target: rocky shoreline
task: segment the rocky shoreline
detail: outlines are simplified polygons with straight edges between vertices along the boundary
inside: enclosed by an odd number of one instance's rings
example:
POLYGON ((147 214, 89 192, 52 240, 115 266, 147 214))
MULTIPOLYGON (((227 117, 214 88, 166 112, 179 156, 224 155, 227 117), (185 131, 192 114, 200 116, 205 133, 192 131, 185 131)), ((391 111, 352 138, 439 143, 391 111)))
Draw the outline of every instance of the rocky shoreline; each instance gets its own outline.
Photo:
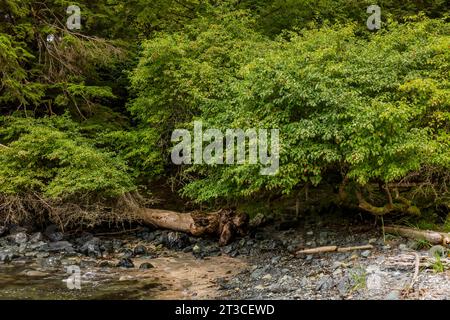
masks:
POLYGON ((428 255, 428 249, 413 241, 389 236, 386 243, 377 228, 348 221, 324 223, 315 216, 292 228, 287 228, 281 222, 260 228, 226 246, 219 247, 216 239, 194 238, 182 233, 149 229, 144 227, 121 235, 96 235, 87 232, 73 235, 63 233, 55 226, 48 226, 44 232, 33 232, 21 226, 0 227, 0 288, 0 298, 49 299, 75 299, 79 298, 98 299, 112 298, 117 299, 201 299, 205 298, 238 299, 450 299, 450 270, 437 271, 430 268, 422 269, 412 288, 407 290, 414 272, 414 261, 411 254, 428 255), (328 245, 363 245, 370 243, 374 249, 350 252, 295 256, 294 252, 300 248, 328 245), (69 275, 65 272, 68 266, 80 267, 83 289, 79 290, 68 290, 64 283, 69 275))

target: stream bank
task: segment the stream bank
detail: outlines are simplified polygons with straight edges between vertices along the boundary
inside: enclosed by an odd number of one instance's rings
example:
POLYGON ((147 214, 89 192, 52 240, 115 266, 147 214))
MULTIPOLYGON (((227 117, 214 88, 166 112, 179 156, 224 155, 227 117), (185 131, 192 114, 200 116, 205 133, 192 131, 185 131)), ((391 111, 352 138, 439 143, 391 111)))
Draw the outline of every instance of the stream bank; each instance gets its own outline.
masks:
POLYGON ((2 228, 0 242, 0 299, 306 299, 450 299, 450 270, 421 269, 412 289, 406 291, 414 274, 414 251, 420 255, 428 255, 428 249, 417 242, 398 237, 388 236, 385 242, 379 229, 370 224, 352 219, 327 219, 325 223, 319 216, 303 218, 296 223, 287 224, 280 221, 254 230, 248 235, 226 246, 219 247, 216 239, 199 239, 181 233, 143 228, 121 235, 97 235, 89 233, 74 235, 63 234, 53 225, 43 232, 34 232, 18 226, 2 228), (329 245, 348 246, 364 245, 370 243, 374 249, 339 253, 328 253, 296 257, 293 253, 299 248, 329 245), (67 285, 69 275, 66 269, 71 266, 79 267, 80 289, 69 289, 67 285))

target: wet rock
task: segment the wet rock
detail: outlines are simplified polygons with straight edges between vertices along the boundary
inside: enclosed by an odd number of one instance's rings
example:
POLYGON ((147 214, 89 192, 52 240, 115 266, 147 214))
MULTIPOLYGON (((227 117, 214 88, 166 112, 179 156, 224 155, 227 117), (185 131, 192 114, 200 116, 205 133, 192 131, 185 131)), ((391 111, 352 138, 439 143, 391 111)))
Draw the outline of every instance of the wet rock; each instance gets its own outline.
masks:
POLYGON ((48 243, 44 249, 45 251, 52 252, 74 252, 74 249, 71 243, 67 241, 55 241, 57 242, 52 242, 48 243))
POLYGON ((47 273, 35 270, 30 270, 26 272, 25 273, 26 276, 35 277, 43 277, 48 275, 47 273))
POLYGON ((100 246, 100 251, 109 254, 115 253, 113 252, 115 251, 113 241, 104 241, 100 246))
POLYGON ((163 243, 170 249, 176 249, 180 250, 190 245, 189 237, 185 234, 180 232, 169 232, 163 243))
POLYGON ((15 256, 15 255, 12 251, 8 251, 4 250, 6 251, 0 251, 0 262, 3 263, 7 263, 11 262, 11 261, 15 256))
POLYGON ((11 234, 11 239, 14 243, 19 244, 26 243, 28 240, 28 235, 24 232, 19 232, 12 235, 11 234))
POLYGON ((123 246, 123 244, 122 240, 117 239, 113 239, 112 242, 113 248, 116 252, 117 251, 123 246))
POLYGON ((200 254, 202 252, 202 248, 197 244, 196 243, 192 249, 192 252, 195 254, 200 254))
POLYGON ((30 244, 31 243, 35 243, 39 242, 43 240, 43 234, 41 232, 37 232, 33 234, 32 234, 29 239, 30 244))
POLYGON ((28 249, 31 250, 43 251, 46 250, 48 244, 42 241, 38 241, 40 242, 32 243, 28 243, 28 249))
POLYGON ((80 249, 80 250, 82 253, 91 257, 100 257, 101 255, 100 244, 101 242, 99 238, 98 238, 95 237, 84 243, 80 249))
POLYGON ((7 232, 8 230, 9 229, 5 226, 0 226, 0 237, 4 236, 7 232))
POLYGON ((156 234, 154 232, 150 232, 144 237, 144 241, 145 240, 150 242, 155 240, 156 238, 156 234))
POLYGON ((10 235, 14 235, 18 233, 26 233, 28 231, 27 228, 19 226, 11 226, 9 229, 9 231, 10 235))
POLYGON ((115 266, 109 261, 100 261, 102 262, 98 263, 98 267, 103 268, 109 268, 115 266))
POLYGON ((146 262, 144 263, 142 263, 139 267, 139 269, 150 269, 155 267, 150 263, 146 262))
POLYGON ((143 255, 147 254, 147 250, 145 246, 141 245, 138 245, 134 248, 133 253, 134 251, 134 255, 143 255))
POLYGON ((134 252, 130 249, 126 248, 121 250, 122 256, 122 258, 126 259, 128 258, 132 258, 134 256, 134 252))
POLYGON ((118 263, 116 266, 118 267, 125 268, 134 268, 134 265, 131 259, 127 258, 122 258, 118 263))
POLYGON ((61 265, 61 260, 59 257, 53 256, 51 256, 47 258, 38 258, 37 261, 40 267, 45 268, 53 268, 57 267, 61 265))
POLYGON ((44 233, 47 238, 51 241, 57 242, 55 241, 61 241, 63 238, 63 233, 59 231, 59 227, 55 225, 51 225, 47 227, 44 233))

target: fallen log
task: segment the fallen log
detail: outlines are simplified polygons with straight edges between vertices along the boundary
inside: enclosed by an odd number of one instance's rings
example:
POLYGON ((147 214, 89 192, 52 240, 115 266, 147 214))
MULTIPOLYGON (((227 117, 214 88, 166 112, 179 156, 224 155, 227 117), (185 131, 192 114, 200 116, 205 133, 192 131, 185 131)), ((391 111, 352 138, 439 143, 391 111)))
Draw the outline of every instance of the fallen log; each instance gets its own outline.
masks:
POLYGON ((139 217, 143 223, 151 225, 155 227, 188 233, 194 236, 199 236, 212 235, 219 236, 219 245, 227 245, 236 235, 245 235, 248 225, 248 217, 246 214, 238 213, 232 210, 227 210, 223 209, 215 212, 207 213, 198 212, 182 213, 168 210, 152 209, 142 209, 139 213, 139 217))
POLYGON ((296 255, 301 254, 314 254, 318 253, 337 252, 347 252, 357 250, 364 250, 373 249, 373 245, 364 245, 362 246, 341 247, 335 246, 326 246, 307 249, 301 250, 296 252, 296 255))
POLYGON ((399 226, 384 226, 384 232, 399 235, 404 237, 411 238, 417 240, 424 240, 436 245, 441 244, 439 245, 450 246, 450 234, 443 233, 434 231, 413 229, 399 226))

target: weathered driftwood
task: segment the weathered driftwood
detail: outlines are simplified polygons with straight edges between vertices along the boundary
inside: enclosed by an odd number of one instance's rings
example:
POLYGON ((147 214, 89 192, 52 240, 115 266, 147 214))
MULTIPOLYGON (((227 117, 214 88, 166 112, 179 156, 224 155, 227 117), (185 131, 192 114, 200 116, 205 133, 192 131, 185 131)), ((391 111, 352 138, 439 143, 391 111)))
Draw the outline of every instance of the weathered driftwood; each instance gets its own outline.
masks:
POLYGON ((296 254, 314 254, 318 253, 335 252, 347 252, 357 250, 362 250, 373 249, 373 245, 364 245, 362 246, 341 247, 335 246, 326 246, 307 249, 297 251, 296 254))
POLYGON ((397 226, 385 226, 384 229, 386 233, 396 234, 404 237, 411 238, 417 240, 425 240, 433 244, 438 244, 446 246, 450 246, 450 234, 443 233, 434 231, 422 230, 415 229, 397 226))
POLYGON ((195 236, 214 235, 219 236, 219 245, 227 245, 236 235, 242 235, 246 232, 248 224, 248 216, 244 214, 238 213, 232 210, 220 210, 216 212, 206 213, 197 212, 183 213, 173 211, 156 209, 143 209, 139 214, 142 221, 147 224, 160 228, 189 233, 195 236))

